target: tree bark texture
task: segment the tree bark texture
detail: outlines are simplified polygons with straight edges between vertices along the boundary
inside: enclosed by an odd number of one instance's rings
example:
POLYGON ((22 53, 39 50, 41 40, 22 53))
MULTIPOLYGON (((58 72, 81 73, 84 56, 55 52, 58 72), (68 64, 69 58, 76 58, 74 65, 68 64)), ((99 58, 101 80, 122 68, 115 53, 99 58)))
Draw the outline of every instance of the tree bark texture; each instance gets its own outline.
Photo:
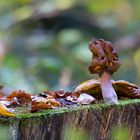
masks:
MULTIPOLYGON (((50 116, 38 117, 27 118, 21 119, 14 119, 10 120, 10 128, 12 135, 12 139, 15 140, 63 140, 61 136, 62 132, 62 130, 66 127, 74 128, 78 128, 82 129, 87 132, 90 136, 91 140, 111 140, 111 133, 113 126, 118 127, 125 126, 129 128, 130 132, 129 132, 131 140, 139 140, 140 138, 140 103, 136 103, 134 104, 118 105, 114 105, 106 107, 94 109, 95 108, 76 110, 78 111, 73 111, 59 114, 55 114, 50 116)), ((69 134, 68 137, 70 137, 69 134)))

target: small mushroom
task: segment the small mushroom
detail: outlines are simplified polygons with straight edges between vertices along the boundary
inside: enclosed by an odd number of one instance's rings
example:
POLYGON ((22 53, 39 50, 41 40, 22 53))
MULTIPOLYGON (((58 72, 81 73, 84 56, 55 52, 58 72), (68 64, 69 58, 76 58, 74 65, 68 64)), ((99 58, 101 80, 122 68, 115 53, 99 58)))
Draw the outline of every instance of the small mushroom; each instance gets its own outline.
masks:
MULTIPOLYGON (((135 98, 140 99, 140 88, 136 85, 123 80, 119 80, 117 81, 111 80, 111 82, 115 91, 116 91, 118 98, 123 99, 128 98, 135 99, 137 99, 135 98)), ((77 87, 76 86, 75 92, 83 93, 87 93, 93 96, 94 98, 95 96, 95 99, 99 100, 103 99, 102 94, 101 88, 100 85, 100 80, 91 79, 91 80, 86 81, 82 83, 77 87)))
POLYGON ((113 88, 111 80, 111 75, 116 71, 117 71, 120 66, 120 63, 118 61, 118 54, 113 49, 113 45, 108 41, 106 41, 102 39, 92 39, 89 44, 89 48, 93 55, 92 57, 92 61, 89 67, 89 72, 92 74, 99 74, 99 75, 101 79, 100 84, 104 101, 107 103, 116 104, 117 102, 117 96, 115 90, 113 88))

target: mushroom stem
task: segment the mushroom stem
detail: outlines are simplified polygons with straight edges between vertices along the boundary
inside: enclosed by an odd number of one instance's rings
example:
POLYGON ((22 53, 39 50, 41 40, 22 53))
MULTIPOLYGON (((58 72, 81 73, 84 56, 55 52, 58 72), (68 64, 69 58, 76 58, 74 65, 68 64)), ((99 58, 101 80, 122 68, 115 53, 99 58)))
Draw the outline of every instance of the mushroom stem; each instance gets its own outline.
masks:
POLYGON ((105 71, 101 76, 101 83, 100 84, 102 92, 103 98, 105 102, 105 103, 116 104, 118 103, 118 100, 117 95, 112 85, 111 78, 111 77, 110 73, 109 73, 105 71))

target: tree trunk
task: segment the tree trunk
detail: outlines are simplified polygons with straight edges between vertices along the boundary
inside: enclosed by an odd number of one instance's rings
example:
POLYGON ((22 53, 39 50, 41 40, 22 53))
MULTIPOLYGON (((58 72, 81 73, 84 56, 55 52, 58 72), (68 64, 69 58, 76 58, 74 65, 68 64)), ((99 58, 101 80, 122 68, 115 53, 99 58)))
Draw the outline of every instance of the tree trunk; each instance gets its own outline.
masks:
POLYGON ((59 113, 59 109, 58 108, 58 112, 53 115, 46 115, 38 117, 20 118, 21 119, 16 118, 10 119, 9 124, 12 135, 12 139, 15 140, 83 140, 80 138, 73 138, 72 139, 73 135, 77 135, 79 130, 84 130, 81 132, 85 133, 88 138, 87 140, 126 140, 126 134, 129 138, 127 139, 134 140, 139 140, 140 138, 140 102, 130 101, 130 103, 126 103, 117 105, 92 105, 84 107, 80 107, 71 111, 71 109, 67 112, 59 113), (69 133, 67 135, 66 131, 67 127, 73 129, 76 134, 72 134, 69 130, 68 128, 69 133), (127 128, 125 129, 129 131, 124 131, 124 133, 122 128, 127 128), (125 137, 124 139, 122 135, 122 133, 125 137), (117 136, 119 135, 119 132, 121 136, 117 136), (62 136, 65 135, 65 138, 62 136), (117 130, 121 130, 120 132, 117 130))

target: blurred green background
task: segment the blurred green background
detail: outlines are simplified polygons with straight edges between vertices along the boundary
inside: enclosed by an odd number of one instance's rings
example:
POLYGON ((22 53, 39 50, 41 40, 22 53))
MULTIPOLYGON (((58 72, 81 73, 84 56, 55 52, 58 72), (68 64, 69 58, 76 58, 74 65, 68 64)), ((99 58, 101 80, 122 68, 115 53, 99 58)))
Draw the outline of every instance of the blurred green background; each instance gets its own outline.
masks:
POLYGON ((123 79, 134 83, 140 85, 140 13, 140 0, 71 0, 0 0, 0 83, 15 89, 21 89, 36 93, 40 92, 47 89, 61 89, 73 90, 81 82, 92 78, 96 78, 98 76, 89 74, 87 67, 91 61, 91 54, 88 48, 88 42, 94 37, 99 38, 103 38, 110 41, 115 44, 115 49, 119 51, 120 60, 122 64, 118 72, 114 74, 113 79, 123 79))

